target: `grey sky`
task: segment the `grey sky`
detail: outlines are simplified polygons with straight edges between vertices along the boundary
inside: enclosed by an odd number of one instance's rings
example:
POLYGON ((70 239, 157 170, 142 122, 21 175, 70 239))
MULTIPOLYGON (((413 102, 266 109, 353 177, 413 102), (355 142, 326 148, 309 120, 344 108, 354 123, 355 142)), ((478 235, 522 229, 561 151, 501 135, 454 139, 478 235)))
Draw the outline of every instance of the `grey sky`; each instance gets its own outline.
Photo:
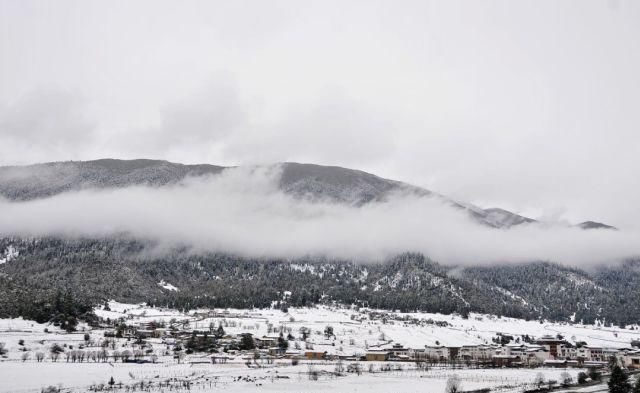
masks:
POLYGON ((292 160, 354 167, 419 185, 487 207, 496 205, 534 216, 572 220, 596 219, 624 228, 640 228, 640 131, 640 3, 632 1, 348 1, 171 1, 102 2, 92 1, 0 1, 0 165, 72 159, 153 157, 191 163, 238 164, 292 160))

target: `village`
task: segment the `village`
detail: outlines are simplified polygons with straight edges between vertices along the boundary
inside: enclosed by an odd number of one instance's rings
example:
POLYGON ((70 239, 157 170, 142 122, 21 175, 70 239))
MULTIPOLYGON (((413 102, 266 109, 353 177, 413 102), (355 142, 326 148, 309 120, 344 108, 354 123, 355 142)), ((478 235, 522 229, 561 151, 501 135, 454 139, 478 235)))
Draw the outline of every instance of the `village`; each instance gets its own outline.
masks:
POLYGON ((182 311, 138 305, 109 302, 94 310, 100 321, 92 326, 80 324, 75 332, 66 332, 53 325, 42 325, 20 319, 0 321, 0 367, 13 375, 38 375, 37 379, 26 377, 0 383, 0 392, 16 391, 15 386, 23 384, 22 392, 35 392, 58 386, 50 392, 100 391, 106 388, 129 392, 135 386, 171 387, 175 391, 191 391, 213 387, 229 390, 274 384, 284 391, 305 381, 324 385, 356 383, 354 379, 373 378, 382 386, 400 378, 418 391, 424 383, 445 385, 451 378, 460 378, 466 390, 485 389, 506 392, 532 391, 542 385, 557 388, 590 381, 595 382, 607 374, 613 363, 631 372, 640 370, 640 335, 637 326, 624 327, 539 322, 472 314, 467 318, 461 316, 419 313, 399 313, 342 306, 321 306, 310 308, 236 310, 232 309, 182 311), (67 386, 72 380, 77 388, 79 378, 84 384, 79 391, 67 386))
MULTIPOLYGON (((264 360, 268 362, 278 359, 321 361, 334 361, 423 362, 429 365, 441 365, 453 367, 506 367, 603 368, 614 362, 628 369, 640 369, 640 340, 632 340, 627 346, 605 347, 588 345, 585 341, 572 344, 559 334, 555 336, 546 335, 536 338, 525 335, 523 340, 497 332, 497 341, 505 343, 454 346, 440 345, 408 348, 398 343, 358 349, 347 355, 340 346, 338 351, 328 349, 314 350, 313 340, 307 340, 312 331, 302 326, 296 333, 285 325, 267 327, 271 335, 255 335, 249 331, 236 334, 226 334, 222 322, 217 326, 211 324, 208 330, 191 330, 180 328, 185 324, 152 321, 121 325, 121 331, 111 330, 105 331, 105 337, 119 337, 140 342, 152 338, 159 339, 173 349, 176 360, 184 356, 179 352, 184 348, 192 353, 195 347, 212 349, 217 353, 209 357, 212 363, 221 363, 240 355, 249 363, 254 360, 264 360)), ((222 318, 222 320, 240 318, 242 314, 212 312, 192 314, 197 318, 222 318)), ((323 346, 335 347, 334 327, 327 325, 323 331, 315 334, 324 336, 323 346)))

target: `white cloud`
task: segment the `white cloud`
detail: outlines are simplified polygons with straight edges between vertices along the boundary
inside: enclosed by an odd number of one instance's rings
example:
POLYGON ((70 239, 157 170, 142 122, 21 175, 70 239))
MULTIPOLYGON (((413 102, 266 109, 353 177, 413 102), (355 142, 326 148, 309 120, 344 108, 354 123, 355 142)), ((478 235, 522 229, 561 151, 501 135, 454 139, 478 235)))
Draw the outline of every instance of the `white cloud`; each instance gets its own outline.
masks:
POLYGON ((108 191, 86 191, 63 194, 51 198, 26 202, 0 202, 0 234, 25 235, 100 236, 126 232, 140 238, 158 241, 165 246, 181 244, 191 246, 196 251, 220 251, 255 257, 294 257, 317 255, 366 261, 381 260, 388 256, 407 251, 418 251, 446 264, 481 264, 503 262, 515 263, 536 260, 548 260, 580 266, 614 262, 626 257, 640 255, 637 232, 597 230, 586 231, 560 226, 525 226, 504 230, 491 229, 471 221, 465 213, 442 204, 438 199, 398 196, 385 203, 374 203, 358 208, 326 203, 313 203, 283 194, 278 188, 279 170, 278 166, 270 167, 231 169, 218 176, 188 180, 177 186, 158 188, 135 187, 108 191))
POLYGON ((58 155, 68 156, 71 143, 77 149, 85 148, 95 141, 96 122, 87 113, 88 109, 84 98, 78 93, 56 88, 47 88, 35 90, 13 101, 0 110, 0 144, 2 144, 5 156, 11 158, 20 157, 23 163, 25 158, 34 159, 44 156, 54 157, 58 155))
POLYGON ((377 112, 360 104, 338 92, 326 92, 315 100, 294 104, 287 113, 272 124, 250 127, 244 132, 240 131, 225 141, 224 155, 230 159, 251 163, 289 161, 339 163, 355 166, 377 162, 394 154, 395 144, 393 136, 394 130, 393 126, 383 113, 377 112))
POLYGON ((562 218, 574 221, 594 219, 622 227, 640 229, 640 212, 634 204, 640 199, 640 136, 639 132, 640 70, 640 5, 624 0, 614 6, 598 0, 552 2, 362 1, 345 2, 255 1, 227 3, 200 0, 177 6, 171 1, 141 1, 106 5, 99 2, 70 2, 56 5, 27 1, 0 1, 0 56, 0 164, 109 157, 124 158, 161 158, 181 162, 206 162, 224 165, 252 162, 295 160, 357 167, 390 178, 406 181, 485 206, 500 206, 520 211, 535 211, 546 217, 562 211, 562 218), (50 85, 63 87, 64 93, 35 93, 50 85))

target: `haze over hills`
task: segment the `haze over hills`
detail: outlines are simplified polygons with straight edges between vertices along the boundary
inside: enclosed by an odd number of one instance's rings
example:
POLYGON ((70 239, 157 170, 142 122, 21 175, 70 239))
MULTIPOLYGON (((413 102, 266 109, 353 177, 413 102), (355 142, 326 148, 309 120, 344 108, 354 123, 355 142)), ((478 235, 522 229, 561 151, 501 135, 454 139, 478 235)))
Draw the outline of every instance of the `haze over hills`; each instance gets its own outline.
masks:
MULTIPOLYGON (((24 201, 45 198, 66 192, 93 189, 121 188, 138 185, 158 187, 176 184, 189 177, 209 176, 219 174, 229 167, 206 164, 187 165, 160 160, 137 159, 133 160, 102 159, 90 161, 53 162, 24 166, 8 166, 0 167, 0 195, 12 201, 24 201)), ((537 221, 500 208, 491 208, 485 209, 465 203, 456 201, 437 193, 402 182, 382 178, 366 172, 339 167, 286 162, 279 165, 282 170, 279 183, 280 189, 291 195, 310 200, 322 200, 362 207, 366 203, 383 201, 394 193, 408 193, 420 196, 432 196, 440 198, 456 208, 465 210, 476 220, 485 225, 496 228, 507 228, 523 224, 535 223, 537 221)), ((611 229, 611 226, 591 221, 578 224, 582 229, 605 228, 611 229)))
MULTIPOLYGON (((0 232, 0 316, 30 315, 38 319, 46 319, 51 296, 62 293, 92 304, 109 299, 166 305, 183 308, 202 306, 233 307, 263 307, 282 300, 282 292, 292 292, 287 305, 307 305, 333 301, 392 309, 466 313, 474 311, 524 318, 545 318, 557 320, 604 320, 622 324, 640 322, 629 309, 640 307, 637 291, 628 291, 640 284, 640 272, 637 261, 585 270, 526 258, 513 265, 510 260, 487 266, 444 264, 409 249, 388 256, 385 260, 356 261, 335 256, 310 255, 250 257, 223 248, 194 251, 177 243, 166 244, 166 238, 146 240, 114 232, 101 235, 80 233, 72 237, 52 235, 22 237, 0 232)), ((0 168, 0 195, 9 200, 8 205, 42 201, 74 191, 127 189, 132 186, 146 186, 159 189, 187 187, 190 179, 221 176, 228 168, 210 165, 186 165, 154 160, 104 160, 82 162, 63 162, 0 168)), ((391 201, 398 195, 439 199, 446 205, 468 213, 483 231, 496 231, 536 224, 535 220, 498 208, 485 209, 455 201, 432 191, 351 169, 310 164, 284 163, 274 167, 278 173, 276 188, 290 197, 316 203, 348 207, 350 212, 391 201)), ((578 224, 583 229, 612 227, 593 222, 578 224)), ((186 219, 177 224, 179 234, 195 223, 186 219)), ((327 241, 321 231, 311 233, 314 243, 327 241)), ((468 243, 467 233, 463 233, 451 244, 468 243)), ((295 242, 302 243, 305 237, 299 232, 295 242)), ((241 239, 239 247, 247 246, 247 239, 241 239)), ((402 238, 391 238, 388 242, 397 243, 402 238)), ((55 203, 46 208, 59 208, 55 203)))
POLYGON ((550 1, 344 1, 205 1, 84 1, 0 0, 0 351, 0 393, 178 392, 454 392, 625 391, 640 369, 640 115, 636 103, 640 101, 640 2, 612 0, 550 1))

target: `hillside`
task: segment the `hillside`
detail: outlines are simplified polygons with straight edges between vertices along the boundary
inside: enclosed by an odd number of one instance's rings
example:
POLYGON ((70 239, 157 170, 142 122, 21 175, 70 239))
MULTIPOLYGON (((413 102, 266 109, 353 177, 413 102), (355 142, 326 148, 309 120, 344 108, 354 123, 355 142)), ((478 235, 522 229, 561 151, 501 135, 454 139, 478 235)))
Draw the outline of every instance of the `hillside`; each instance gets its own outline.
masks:
POLYGON ((102 159, 91 161, 79 161, 55 162, 24 166, 8 166, 0 167, 0 194, 9 200, 22 201, 44 198, 66 192, 87 189, 119 188, 137 185, 160 186, 174 184, 188 176, 199 176, 219 173, 225 168, 211 165, 186 165, 171 163, 166 161, 141 159, 135 160, 124 160, 102 159))
MULTIPOLYGON (((472 311, 530 319, 544 318, 561 321, 578 320, 592 322, 597 319, 622 324, 638 322, 640 299, 636 289, 640 284, 640 274, 637 261, 588 272, 549 263, 538 262, 513 265, 481 267, 444 266, 418 253, 398 253, 384 261, 358 261, 314 258, 244 258, 222 249, 216 253, 160 244, 161 240, 141 240, 125 233, 103 237, 78 236, 65 238, 54 235, 37 238, 20 238, 12 233, 0 233, 0 316, 30 315, 40 320, 49 318, 62 308, 61 296, 66 296, 69 304, 79 303, 81 310, 108 299, 130 302, 144 302, 187 309, 200 306, 229 307, 267 307, 282 299, 284 293, 292 292, 284 306, 302 306, 334 302, 396 310, 467 314, 472 311)), ((0 168, 0 194, 12 203, 43 199, 73 191, 146 186, 150 187, 181 186, 188 177, 217 176, 229 168, 210 165, 186 165, 154 160, 106 160, 66 162, 0 168)), ((454 208, 463 209, 483 225, 507 230, 513 226, 535 224, 535 220, 498 208, 483 209, 456 201, 431 191, 357 170, 309 164, 285 163, 276 165, 279 189, 296 198, 342 204, 356 209, 367 204, 384 203, 395 193, 440 198, 454 208)), ((579 225, 584 229, 612 229, 605 224, 589 222, 579 225)))
POLYGON ((6 239, 0 240, 0 249, 12 249, 13 258, 0 265, 0 278, 6 282, 1 288, 3 303, 0 312, 4 316, 28 313, 33 305, 46 303, 58 292, 68 294, 73 298, 94 304, 110 299, 131 302, 144 302, 177 308, 212 307, 267 307, 282 299, 284 293, 291 293, 284 306, 302 306, 335 302, 395 310, 467 314, 471 311, 528 319, 543 318, 560 321, 580 320, 591 323, 597 320, 620 324, 639 323, 640 302, 636 289, 640 283, 640 265, 636 262, 629 262, 619 267, 609 267, 591 273, 548 263, 537 263, 509 266, 455 268, 443 266, 418 254, 403 254, 383 263, 359 264, 348 261, 313 259, 284 260, 280 259, 249 259, 223 254, 191 254, 179 248, 155 257, 142 243, 125 238, 64 240, 54 238, 40 239, 6 239))
MULTIPOLYGON (((209 176, 219 174, 228 167, 205 164, 186 165, 159 160, 138 159, 134 160, 101 159, 90 161, 77 161, 55 162, 23 166, 8 166, 0 167, 0 196, 12 201, 24 201, 45 198, 66 192, 91 189, 111 189, 140 185, 158 187, 177 184, 188 177, 209 176)), ((437 193, 402 182, 382 178, 362 171, 332 166, 294 163, 280 163, 281 174, 279 185, 280 189, 294 196, 311 200, 323 200, 338 203, 359 206, 369 203, 385 201, 390 194, 397 192, 414 194, 420 196, 434 196, 441 199, 455 208, 464 210, 479 223, 493 228, 509 228, 516 225, 535 223, 533 219, 499 208, 484 209, 467 203, 457 201, 437 193)), ((604 224, 588 221, 579 225, 582 229, 601 228, 614 228, 604 224)))

